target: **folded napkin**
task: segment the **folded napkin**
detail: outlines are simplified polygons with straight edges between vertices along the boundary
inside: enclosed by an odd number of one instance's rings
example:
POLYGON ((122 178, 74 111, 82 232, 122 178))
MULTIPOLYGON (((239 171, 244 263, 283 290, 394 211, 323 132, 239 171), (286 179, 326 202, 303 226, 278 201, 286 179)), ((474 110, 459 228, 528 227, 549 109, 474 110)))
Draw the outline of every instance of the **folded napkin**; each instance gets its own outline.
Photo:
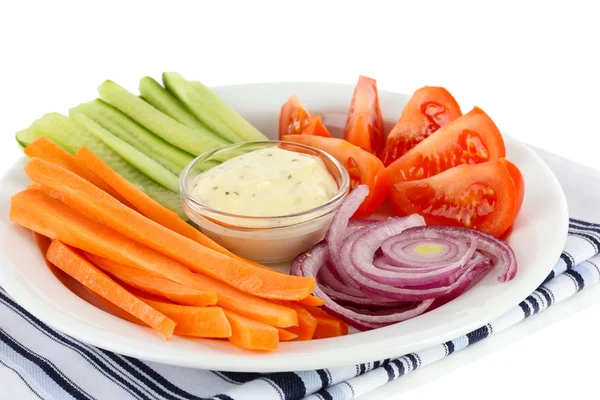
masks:
POLYGON ((448 356, 492 335, 496 334, 571 296, 600 280, 600 225, 593 221, 600 221, 600 180, 594 171, 538 150, 557 176, 565 191, 571 215, 568 238, 563 252, 547 279, 529 296, 504 315, 466 335, 424 350, 395 358, 338 368, 309 371, 265 374, 220 372, 177 367, 143 361, 113 353, 78 341, 47 326, 16 303, 0 287, 0 367, 10 368, 36 396, 43 399, 154 400, 214 399, 225 400, 343 400, 356 398, 414 370, 448 356))

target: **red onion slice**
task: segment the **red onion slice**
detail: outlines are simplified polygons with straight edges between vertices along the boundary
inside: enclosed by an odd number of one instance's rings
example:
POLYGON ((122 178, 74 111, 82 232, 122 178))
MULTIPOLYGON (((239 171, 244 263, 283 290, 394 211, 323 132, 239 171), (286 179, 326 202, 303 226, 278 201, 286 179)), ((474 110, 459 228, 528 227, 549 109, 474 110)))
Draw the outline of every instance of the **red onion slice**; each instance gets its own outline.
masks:
POLYGON ((348 236, 356 231, 365 227, 377 221, 373 220, 363 219, 351 219, 349 222, 344 235, 344 239, 348 237, 348 236))
POLYGON ((513 279, 517 272, 517 263, 515 253, 509 245, 493 236, 484 232, 477 230, 461 227, 439 226, 430 226, 425 228, 421 227, 414 228, 404 234, 424 235, 425 234, 432 235, 436 234, 441 236, 448 235, 453 235, 458 238, 477 240, 477 249, 482 252, 501 262, 502 266, 501 274, 498 277, 498 281, 503 282, 509 281, 513 279))
POLYGON ((339 263, 338 256, 345 237, 347 236, 346 231, 351 217, 361 205, 363 201, 369 193, 369 187, 366 185, 357 185, 348 195, 341 204, 332 220, 329 230, 325 238, 326 242, 328 243, 332 261, 335 266, 339 263))
POLYGON ((389 238, 383 242, 381 248, 382 252, 390 264, 399 267, 419 268, 424 267, 436 266, 448 259, 454 258, 459 254, 464 254, 468 246, 464 240, 458 242, 452 241, 453 237, 438 237, 432 238, 421 235, 420 236, 400 234, 389 238))
MULTIPOLYGON (((380 283, 397 285, 412 286, 421 285, 440 281, 445 278, 461 270, 472 257, 477 247, 476 240, 464 241, 463 239, 456 247, 457 251, 446 252, 451 257, 439 260, 438 264, 432 263, 428 260, 420 262, 420 267, 399 267, 395 268, 385 262, 390 256, 378 257, 373 262, 374 268, 362 268, 361 271, 364 275, 380 283)), ((402 234, 394 237, 399 239, 397 243, 402 243, 402 234)), ((444 242, 445 239, 439 239, 434 243, 444 242)), ((399 255, 398 260, 403 262, 399 255)))
MULTIPOLYGON (((458 286, 451 290, 441 297, 436 298, 434 305, 437 308, 453 300, 465 292, 470 288, 477 278, 481 276, 485 271, 494 266, 493 260, 486 256, 481 255, 480 253, 477 253, 467 267, 470 271, 465 274, 465 277, 458 286), (468 268, 472 265, 472 268, 468 268)), ((460 279, 460 276, 454 276, 453 279, 456 280, 460 279)))
POLYGON ((328 262, 326 265, 321 268, 317 276, 317 283, 328 296, 335 300, 357 305, 367 305, 375 307, 389 307, 394 305, 399 306, 399 302, 389 299, 374 295, 368 296, 361 290, 357 288, 348 286, 341 282, 333 267, 328 262))
MULTIPOLYGON (((349 309, 340 305, 332 299, 317 285, 313 293, 317 297, 325 301, 324 308, 330 313, 345 321, 356 328, 364 330, 400 322, 407 319, 412 318, 426 311, 433 303, 433 299, 418 304, 415 308, 407 310, 403 307, 400 312, 396 312, 384 315, 370 315, 368 309, 360 313, 349 309)), ((292 262, 292 274, 297 275, 301 273, 304 276, 316 278, 320 271, 325 265, 329 258, 329 250, 328 245, 324 242, 322 242, 311 249, 295 258, 292 262)))
POLYGON ((469 263, 459 275, 456 281, 444 286, 438 286, 428 285, 424 287, 397 287, 374 282, 362 277, 357 280, 363 290, 367 291, 374 294, 402 301, 420 301, 437 298, 447 294, 458 288, 471 276, 470 272, 477 267, 478 263, 469 263))

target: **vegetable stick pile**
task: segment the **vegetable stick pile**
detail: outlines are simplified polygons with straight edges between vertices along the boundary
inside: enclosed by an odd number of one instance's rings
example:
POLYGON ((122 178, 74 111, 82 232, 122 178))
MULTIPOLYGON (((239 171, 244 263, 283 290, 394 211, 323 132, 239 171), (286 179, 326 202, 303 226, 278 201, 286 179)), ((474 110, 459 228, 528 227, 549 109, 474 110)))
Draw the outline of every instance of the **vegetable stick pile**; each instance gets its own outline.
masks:
POLYGON ((73 156, 46 138, 38 138, 24 149, 31 158, 24 169, 32 183, 27 189, 13 196, 11 200, 10 217, 12 221, 52 240, 45 256, 50 262, 83 285, 103 304, 116 315, 131 322, 151 327, 168 339, 175 335, 189 337, 226 339, 243 349, 268 351, 277 349, 280 341, 318 339, 348 334, 348 326, 319 308, 324 303, 311 295, 315 285, 315 279, 284 274, 236 256, 189 225, 173 212, 165 208, 120 176, 85 146, 73 156))

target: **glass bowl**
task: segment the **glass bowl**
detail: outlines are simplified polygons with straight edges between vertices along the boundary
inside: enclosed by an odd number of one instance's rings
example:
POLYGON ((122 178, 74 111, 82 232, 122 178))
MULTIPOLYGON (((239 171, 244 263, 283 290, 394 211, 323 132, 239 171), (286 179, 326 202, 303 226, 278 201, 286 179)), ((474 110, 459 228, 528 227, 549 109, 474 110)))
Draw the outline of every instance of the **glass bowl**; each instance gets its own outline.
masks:
POLYGON ((239 256, 261 263, 273 263, 288 260, 305 251, 323 239, 330 225, 335 212, 349 191, 349 175, 343 166, 333 157, 324 151, 305 145, 279 141, 260 141, 228 145, 202 154, 187 165, 180 175, 179 183, 184 212, 207 236, 239 256), (250 216, 227 213, 205 205, 192 196, 191 192, 196 181, 202 173, 232 158, 254 151, 272 147, 277 147, 287 150, 312 155, 321 159, 337 184, 338 192, 327 202, 317 207, 293 214, 277 216, 250 216))

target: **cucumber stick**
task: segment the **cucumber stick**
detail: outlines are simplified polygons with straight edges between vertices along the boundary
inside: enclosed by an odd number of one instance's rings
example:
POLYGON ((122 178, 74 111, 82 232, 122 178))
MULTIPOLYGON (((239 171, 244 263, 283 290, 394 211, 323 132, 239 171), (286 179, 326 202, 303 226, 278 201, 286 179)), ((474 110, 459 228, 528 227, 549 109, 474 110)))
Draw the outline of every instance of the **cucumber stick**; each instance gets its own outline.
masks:
POLYGON ((164 88, 157 81, 150 77, 145 77, 140 80, 139 87, 139 91, 142 98, 151 105, 182 124, 197 130, 204 130, 208 129, 204 124, 197 120, 195 116, 174 96, 164 88))
POLYGON ((85 128, 97 138, 128 162, 148 177, 164 187, 176 193, 179 193, 178 176, 174 174, 162 165, 126 142, 113 135, 107 130, 90 118, 83 114, 77 114, 72 117, 76 122, 85 128))
POLYGON ((268 138, 247 121, 224 101, 208 88, 198 81, 186 81, 179 73, 173 72, 164 72, 162 76, 163 82, 166 88, 178 98, 181 102, 185 104, 195 117, 221 136, 225 137, 233 142, 248 141, 257 141, 268 140, 268 138))
POLYGON ((23 149, 28 145, 39 137, 44 136, 52 141, 56 144, 70 153, 73 154, 73 152, 71 148, 63 143, 55 137, 57 135, 43 134, 39 129, 35 129, 33 126, 29 128, 20 131, 15 135, 18 143, 21 147, 23 149))
POLYGON ((194 155, 198 155, 229 143, 209 130, 194 130, 176 121, 117 84, 107 79, 98 89, 101 98, 133 119, 149 130, 175 146, 194 155))
POLYGON ((163 206, 171 210, 187 221, 189 219, 183 211, 179 194, 173 192, 156 183, 148 178, 75 121, 61 114, 55 113, 49 113, 33 123, 27 130, 33 130, 43 136, 54 141, 66 150, 73 154, 80 148, 85 146, 89 148, 99 157, 120 175, 133 184, 163 206))
POLYGON ((53 141, 71 154, 75 154, 79 148, 87 145, 84 140, 89 134, 81 129, 78 125, 62 114, 52 112, 46 114, 32 124, 28 130, 32 130, 38 132, 39 136, 43 136, 53 141))
POLYGON ((99 99, 97 99, 91 102, 81 104, 68 111, 71 117, 78 114, 83 114, 90 118, 117 137, 149 156, 167 168, 172 172, 178 175, 185 166, 193 160, 193 156, 179 149, 155 135, 113 107, 99 99))

